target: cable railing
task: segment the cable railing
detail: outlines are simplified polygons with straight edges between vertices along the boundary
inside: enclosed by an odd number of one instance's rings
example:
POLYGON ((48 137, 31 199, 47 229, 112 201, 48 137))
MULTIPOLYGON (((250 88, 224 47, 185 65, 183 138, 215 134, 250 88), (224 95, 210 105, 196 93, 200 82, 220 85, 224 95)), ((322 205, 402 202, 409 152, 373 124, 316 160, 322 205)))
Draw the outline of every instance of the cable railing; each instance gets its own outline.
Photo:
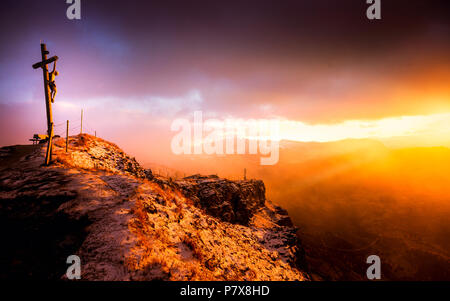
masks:
MULTIPOLYGON (((79 118, 73 121, 69 119, 69 127, 67 130, 67 121, 56 123, 53 126, 53 137, 58 137, 65 138, 67 134, 68 129, 68 136, 74 136, 79 134, 84 133, 96 136, 96 131, 94 127, 93 127, 84 120, 83 121, 79 118)), ((47 136, 47 130, 43 130, 38 133, 43 133, 43 136, 47 136)), ((30 139, 34 143, 40 141, 41 139, 37 138, 36 140, 30 139)))

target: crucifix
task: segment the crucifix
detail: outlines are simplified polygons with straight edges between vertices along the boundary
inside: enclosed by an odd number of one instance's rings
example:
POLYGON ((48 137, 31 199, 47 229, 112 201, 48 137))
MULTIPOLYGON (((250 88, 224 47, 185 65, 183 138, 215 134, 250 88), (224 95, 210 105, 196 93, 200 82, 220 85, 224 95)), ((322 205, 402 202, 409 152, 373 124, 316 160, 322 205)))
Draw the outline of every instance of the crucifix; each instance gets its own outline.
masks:
POLYGON ((45 160, 45 165, 49 165, 51 161, 52 153, 53 124, 51 103, 54 101, 54 97, 56 94, 56 86, 54 80, 55 75, 59 75, 55 69, 56 63, 58 59, 57 55, 50 58, 46 58, 49 53, 46 48, 46 44, 41 44, 41 49, 42 61, 37 63, 32 66, 34 69, 41 68, 43 71, 44 87, 46 106, 48 133, 48 143, 46 155, 45 160), (49 74, 47 65, 53 63, 55 64, 52 72, 49 74))

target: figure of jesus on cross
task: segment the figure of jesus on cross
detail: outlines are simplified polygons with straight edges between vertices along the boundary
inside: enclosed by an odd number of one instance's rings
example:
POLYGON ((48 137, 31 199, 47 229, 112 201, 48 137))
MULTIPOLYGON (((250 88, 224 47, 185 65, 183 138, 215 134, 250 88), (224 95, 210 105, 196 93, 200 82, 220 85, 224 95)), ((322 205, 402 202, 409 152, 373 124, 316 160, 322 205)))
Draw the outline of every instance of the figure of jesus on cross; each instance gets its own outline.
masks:
POLYGON ((55 80, 55 76, 59 76, 59 72, 55 70, 56 68, 56 62, 55 60, 53 67, 53 71, 49 73, 49 87, 51 91, 51 102, 54 103, 54 99, 56 95, 57 91, 55 80))

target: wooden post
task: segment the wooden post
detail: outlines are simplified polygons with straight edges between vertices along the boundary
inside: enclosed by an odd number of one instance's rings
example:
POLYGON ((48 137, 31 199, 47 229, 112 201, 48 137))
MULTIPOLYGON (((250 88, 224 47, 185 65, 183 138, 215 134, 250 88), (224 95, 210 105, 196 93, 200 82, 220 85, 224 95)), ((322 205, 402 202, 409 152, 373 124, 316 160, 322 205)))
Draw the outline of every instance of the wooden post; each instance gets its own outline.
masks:
POLYGON ((246 168, 244 168, 244 180, 246 180, 246 168))
POLYGON ((45 164, 48 165, 50 164, 52 155, 52 146, 53 128, 53 123, 51 123, 50 128, 50 130, 48 138, 48 144, 47 148, 46 159, 45 164))
MULTIPOLYGON (((47 152, 45 162, 48 166, 51 160, 52 148, 52 132, 53 128, 52 111, 50 91, 49 84, 48 86, 49 79, 48 68, 46 63, 42 68, 43 70, 44 86, 46 106, 47 119, 48 129, 48 141, 47 152)), ((46 61, 49 53, 46 48, 46 44, 41 44, 41 50, 42 62, 46 61)))
POLYGON ((83 128, 83 109, 81 109, 81 123, 80 134, 82 134, 83 130, 82 132, 83 128))
POLYGON ((97 137, 96 132, 95 130, 95 137, 97 137))
POLYGON ((68 139, 69 127, 69 120, 67 120, 66 133, 66 152, 68 152, 68 141, 69 137, 68 139))
POLYGON ((52 149, 53 123, 52 114, 51 99, 49 83, 49 75, 47 65, 58 60, 57 55, 49 59, 47 56, 49 53, 46 48, 46 44, 41 43, 41 55, 42 61, 31 66, 35 69, 40 68, 43 70, 44 88, 46 107, 48 134, 48 143, 45 161, 45 165, 49 165, 52 155, 52 149))

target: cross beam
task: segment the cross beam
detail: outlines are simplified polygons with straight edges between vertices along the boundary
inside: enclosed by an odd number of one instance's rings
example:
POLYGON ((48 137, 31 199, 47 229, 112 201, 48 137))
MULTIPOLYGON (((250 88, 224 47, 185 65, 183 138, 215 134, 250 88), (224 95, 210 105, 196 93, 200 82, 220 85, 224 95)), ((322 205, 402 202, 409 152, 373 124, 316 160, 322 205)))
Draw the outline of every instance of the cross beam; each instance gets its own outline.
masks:
POLYGON ((42 68, 46 65, 52 63, 52 62, 56 62, 58 60, 58 56, 54 56, 44 61, 36 63, 33 66, 32 64, 33 69, 42 68))

